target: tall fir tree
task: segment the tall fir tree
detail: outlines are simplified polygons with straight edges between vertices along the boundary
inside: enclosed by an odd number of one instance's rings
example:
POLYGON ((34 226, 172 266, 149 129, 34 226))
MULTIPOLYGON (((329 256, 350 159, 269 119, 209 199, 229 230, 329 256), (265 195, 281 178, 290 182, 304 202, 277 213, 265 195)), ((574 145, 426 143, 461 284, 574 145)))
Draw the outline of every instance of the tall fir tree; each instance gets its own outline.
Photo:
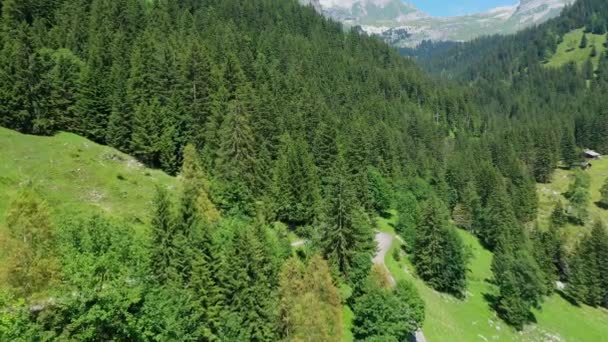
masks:
POLYGON ((287 135, 282 138, 281 145, 273 174, 273 184, 272 191, 278 219, 286 222, 300 224, 311 223, 317 214, 320 198, 320 194, 316 167, 314 163, 313 158, 308 149, 306 142, 301 138, 294 139, 287 135))
POLYGON ((161 187, 157 187, 154 203, 154 211, 151 222, 152 235, 151 248, 151 258, 150 256, 151 265, 155 278, 161 283, 168 281, 172 275, 175 275, 175 271, 172 267, 177 253, 175 241, 175 215, 172 209, 172 204, 167 190, 161 187))
POLYGON ((0 233, 7 235, 7 239, 2 239, 2 264, 0 276, 17 294, 26 298, 45 289, 58 279, 60 269, 55 228, 52 222, 47 204, 42 200, 30 189, 23 189, 11 203, 6 214, 6 229, 0 233))
POLYGON ((570 272, 568 276, 568 286, 565 291, 575 300, 581 302, 594 306, 601 306, 608 307, 608 234, 604 225, 600 222, 596 222, 593 227, 590 233, 580 241, 573 254, 570 261, 570 272))
POLYGON ((234 98, 230 100, 227 106, 227 112, 219 130, 220 143, 217 158, 217 173, 226 184, 227 188, 224 194, 225 205, 231 210, 246 213, 251 212, 252 208, 253 197, 260 189, 256 187, 259 177, 257 173, 256 163, 257 157, 256 140, 251 127, 251 118, 254 107, 254 100, 253 89, 248 85, 242 85, 235 89, 234 98))
POLYGON ((334 173, 331 180, 326 197, 325 209, 320 219, 321 223, 320 239, 319 243, 325 256, 336 270, 348 279, 356 257, 360 252, 371 257, 374 248, 373 235, 368 217, 357 203, 352 186, 349 182, 349 172, 343 155, 339 155, 334 168, 334 173))
POLYGON ((464 296, 466 288, 467 258, 462 241, 454 229, 449 223, 448 215, 446 210, 437 199, 431 199, 426 203, 415 231, 412 255, 412 262, 416 269, 417 274, 432 287, 438 290, 450 293, 460 297, 464 296))

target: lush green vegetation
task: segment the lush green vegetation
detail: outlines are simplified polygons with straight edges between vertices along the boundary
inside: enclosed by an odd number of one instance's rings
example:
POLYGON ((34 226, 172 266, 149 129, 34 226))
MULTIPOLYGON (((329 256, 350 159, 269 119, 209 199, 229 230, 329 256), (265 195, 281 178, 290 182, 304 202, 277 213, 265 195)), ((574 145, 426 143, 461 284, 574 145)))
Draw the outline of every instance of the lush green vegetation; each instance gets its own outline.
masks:
MULTIPOLYGON (((174 189, 178 187, 177 180, 160 171, 147 168, 134 158, 109 147, 103 146, 86 139, 70 133, 61 133, 53 137, 42 137, 22 134, 0 127, 0 171, 2 175, 0 179, 0 212, 5 213, 11 200, 15 197, 22 186, 30 186, 46 200, 53 212, 86 211, 92 213, 102 213, 138 224, 150 221, 149 212, 156 185, 174 189)), ((4 222, 4 213, 0 218, 0 222, 4 222)))
MULTIPOLYGON (((591 36, 605 34, 606 1, 582 0, 567 9, 561 18, 512 37, 484 39, 443 51, 442 72, 466 83, 436 81, 382 42, 343 28, 293 0, 153 0, 54 0, 32 1, 3 0, 0 27, 0 125, 26 133, 58 137, 29 137, 2 129, 2 146, 9 161, 1 180, 6 214, 1 232, 0 307, 0 339, 293 341, 342 339, 404 341, 429 317, 429 336, 445 339, 461 334, 473 340, 480 334, 463 327, 480 324, 484 335, 499 330, 512 337, 534 325, 554 300, 557 279, 567 282, 565 293, 580 305, 608 306, 605 229, 601 224, 570 245, 560 239, 570 225, 589 225, 589 191, 600 189, 579 170, 565 193, 563 209, 554 210, 550 225, 535 224, 540 210, 536 183, 551 183, 557 167, 571 168, 580 162, 580 146, 608 152, 608 113, 600 95, 608 89, 608 57, 600 55, 596 72, 570 63, 560 68, 543 68, 541 63, 555 52, 560 38, 574 29, 587 26, 585 49, 591 36), (386 217, 393 207, 398 215, 393 230, 402 236, 407 254, 390 253, 389 267, 398 281, 393 285, 381 267, 371 267, 375 252, 373 217, 386 217), (83 140, 74 133, 135 156, 142 164, 165 172, 148 170, 123 153, 83 140), (291 245, 296 234, 307 241, 294 252, 291 245), (405 266, 423 282, 401 272, 405 266), (461 321, 484 316, 484 323, 461 321)), ((576 320, 591 310, 566 310, 576 320)), ((601 324, 588 333, 604 332, 601 324)), ((575 330, 563 334, 580 338, 575 330)))
POLYGON ((561 67, 566 64, 573 62, 577 64, 581 69, 590 58, 594 66, 594 70, 598 68, 601 56, 607 49, 606 43, 608 36, 604 34, 585 33, 585 29, 579 29, 566 33, 563 37, 563 41, 557 47, 556 51, 549 59, 545 65, 548 67, 561 67), (588 41, 585 48, 579 48, 584 35, 588 41))
MULTIPOLYGON (((426 317, 423 327, 424 334, 429 341, 443 341, 459 335, 464 340, 479 340, 483 336, 489 340, 494 339, 498 341, 531 341, 542 340, 556 336, 567 341, 583 341, 601 339, 608 331, 607 313, 603 310, 582 305, 578 308, 557 294, 545 298, 542 309, 533 311, 536 321, 534 325, 527 326, 523 331, 519 332, 503 323, 489 307, 485 295, 496 293, 496 289, 489 281, 492 277, 491 265, 493 254, 480 245, 477 238, 463 230, 457 230, 471 254, 466 298, 461 299, 437 292, 423 282, 415 273, 415 269, 402 250, 403 246, 398 239, 394 240, 391 250, 386 256, 386 263, 392 275, 398 280, 410 280, 416 285, 426 305, 426 317), (394 255, 401 255, 397 259, 394 255)), ((391 222, 381 218, 379 225, 390 232, 391 222)))

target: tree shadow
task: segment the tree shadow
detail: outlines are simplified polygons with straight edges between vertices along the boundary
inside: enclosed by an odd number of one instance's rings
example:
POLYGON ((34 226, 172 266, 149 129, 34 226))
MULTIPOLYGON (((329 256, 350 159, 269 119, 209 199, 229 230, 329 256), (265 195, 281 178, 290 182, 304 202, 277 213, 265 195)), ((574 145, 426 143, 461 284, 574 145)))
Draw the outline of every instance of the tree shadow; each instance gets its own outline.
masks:
POLYGON ((488 304, 491 308, 495 310, 498 304, 498 298, 497 296, 490 293, 482 293, 482 295, 484 299, 488 304))
POLYGON ((593 203, 598 207, 602 209, 604 209, 608 210, 608 205, 599 201, 597 201, 593 203))
MULTIPOLYGON (((506 325, 512 326, 505 317, 505 312, 500 308, 498 296, 490 293, 483 293, 483 299, 487 302, 489 306, 506 325)), ((526 314, 526 319, 525 324, 535 324, 538 322, 536 317, 532 311, 528 311, 526 314)), ((513 327, 521 331, 524 327, 513 327)))
POLYGON ((574 306, 579 307, 581 306, 579 302, 571 296, 562 290, 556 289, 555 292, 565 300, 574 306))
POLYGON ((387 220, 392 218, 393 216, 393 214, 387 211, 381 211, 380 213, 379 211, 379 216, 384 219, 388 219, 387 220))

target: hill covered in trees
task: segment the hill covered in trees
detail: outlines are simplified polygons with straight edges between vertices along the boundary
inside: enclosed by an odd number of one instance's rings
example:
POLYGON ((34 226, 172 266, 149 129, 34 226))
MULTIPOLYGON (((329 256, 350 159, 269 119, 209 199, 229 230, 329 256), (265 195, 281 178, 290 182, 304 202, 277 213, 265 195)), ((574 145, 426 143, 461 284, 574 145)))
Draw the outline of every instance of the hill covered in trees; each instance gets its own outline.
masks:
MULTIPOLYGON (((533 106, 522 89, 501 88, 494 78, 470 87, 434 79, 385 44, 342 27, 293 0, 241 0, 153 1, 125 0, 31 1, 3 0, 0 42, 0 125, 25 133, 52 135, 60 130, 75 133, 132 155, 146 165, 179 176, 179 187, 160 183, 141 223, 86 211, 63 216, 48 209, 45 192, 26 186, 11 196, 2 233, 1 302, 0 338, 10 339, 275 341, 314 336, 314 340, 340 340, 344 325, 341 305, 353 308, 356 340, 403 340, 422 325, 423 311, 417 292, 408 281, 387 287, 384 273, 372 267, 374 218, 394 208, 399 213, 395 228, 403 237, 416 274, 429 286, 459 301, 467 297, 468 254, 456 227, 467 229, 494 253, 491 306, 503 320, 519 329, 532 320, 531 309, 542 305, 543 298, 554 291, 554 279, 579 276, 555 267, 553 235, 533 226, 539 209, 535 181, 548 182, 560 160, 566 167, 579 160, 577 146, 603 147, 597 124, 602 118, 596 102, 585 103, 586 115, 571 115, 572 102, 555 116, 547 113, 574 96, 591 92, 600 78, 589 87, 582 76, 539 67, 539 74, 555 77, 544 94, 533 106), (309 242, 295 254, 288 236, 295 233, 309 242)), ((590 297, 571 292, 574 299, 601 306, 602 291, 590 297)), ((580 251, 602 254, 605 246, 598 244, 580 251)), ((599 285, 605 280, 603 270, 598 269, 599 285)), ((145 193, 155 192, 145 181, 145 193)))

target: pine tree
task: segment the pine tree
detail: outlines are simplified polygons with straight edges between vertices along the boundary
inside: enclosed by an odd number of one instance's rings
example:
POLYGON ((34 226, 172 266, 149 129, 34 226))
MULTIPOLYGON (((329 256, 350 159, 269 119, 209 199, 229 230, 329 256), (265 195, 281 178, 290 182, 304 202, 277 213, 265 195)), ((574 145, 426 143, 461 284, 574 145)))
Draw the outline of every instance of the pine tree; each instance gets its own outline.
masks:
POLYGON ((529 255, 525 249, 519 249, 515 251, 508 250, 510 247, 501 248, 495 253, 492 264, 492 269, 494 276, 494 281, 497 286, 499 291, 494 304, 495 308, 500 316, 509 324, 520 330, 531 318, 531 309, 540 307, 542 296, 546 291, 541 276, 542 272, 539 268, 534 259, 529 255))
POLYGON ((282 138, 281 145, 273 174, 273 188, 272 190, 278 219, 286 222, 302 224, 311 223, 316 214, 319 203, 320 193, 317 178, 317 174, 313 159, 309 151, 306 143, 302 138, 292 139, 288 134, 282 138))
POLYGON ((106 140, 109 145, 114 147, 123 151, 129 151, 132 129, 132 108, 130 105, 127 92, 127 85, 129 76, 130 64, 130 56, 127 55, 128 47, 128 38, 122 33, 117 33, 114 37, 112 45, 112 49, 113 61, 110 73, 111 85, 112 90, 111 97, 111 112, 108 121, 108 126, 106 134, 106 140))
POLYGON ((382 283, 383 275, 376 273, 377 269, 368 276, 365 292, 355 300, 353 308, 354 317, 353 328, 353 334, 357 340, 374 341, 406 341, 422 324, 424 317, 424 304, 412 284, 401 281, 397 283, 395 289, 385 287, 382 283))
POLYGON ((585 63, 583 66, 582 73, 584 77, 586 80, 590 80, 594 79, 594 69, 593 62, 591 58, 589 58, 585 63))
POLYGON ((574 132, 568 129, 564 129, 562 133, 561 139, 561 143, 560 148, 562 160, 566 167, 570 168, 576 164, 579 160, 579 154, 577 150, 575 139, 574 132))
POLYGON ((604 182, 604 183, 600 190, 601 197, 599 203, 600 206, 606 209, 608 209, 608 177, 604 182))
POLYGON ((596 222, 593 227, 591 233, 581 240, 574 253, 570 261, 570 272, 568 278, 569 282, 566 291, 574 300, 594 306, 608 306, 608 234, 604 225, 600 222, 596 222))
POLYGON ((257 189, 256 184, 258 180, 256 164, 257 157, 256 142, 250 123, 254 102, 251 86, 245 85, 235 89, 234 99, 230 100, 227 107, 228 113, 223 121, 219 132, 220 142, 217 159, 217 174, 227 183, 228 189, 224 195, 227 207, 233 211, 247 213, 252 210, 253 197, 257 189))
POLYGON ((369 166, 367 170, 367 175, 369 188, 368 190, 370 194, 371 202, 374 210, 380 214, 382 214, 389 210, 391 205, 391 190, 387 181, 383 176, 377 168, 369 166))
POLYGON ((55 230, 51 220, 47 204, 42 200, 30 189, 25 189, 20 191, 17 198, 10 204, 6 217, 6 231, 2 232, 8 237, 3 241, 2 252, 3 261, 0 269, 2 278, 13 288, 16 293, 26 298, 46 288, 56 280, 59 272, 59 264, 55 230))
POLYGON ((30 65, 34 49, 29 27, 26 23, 22 23, 12 30, 12 39, 8 39, 4 42, 0 57, 0 78, 0 122, 3 126, 12 128, 24 132, 32 132, 33 109, 30 101, 37 96, 31 93, 32 85, 36 83, 37 76, 33 74, 30 65))
POLYGON ((339 155, 334 168, 335 172, 328 187, 327 200, 321 219, 321 239, 319 243, 325 256, 335 268, 339 271, 348 279, 350 276, 350 272, 357 254, 362 253, 370 256, 374 246, 371 228, 367 217, 357 204, 354 193, 349 183, 348 170, 343 156, 339 155))
POLYGON ((557 227, 561 227, 565 225, 567 222, 568 218, 562 202, 558 201, 550 217, 551 223, 557 227))
POLYGON ((460 297, 464 295, 466 284, 467 260, 462 241, 453 228, 449 224, 447 212, 441 205, 438 200, 432 199, 427 202, 422 214, 420 222, 416 228, 412 257, 412 262, 416 268, 417 274, 432 287, 440 291, 448 292, 460 297))
POLYGON ((154 211, 151 223, 152 233, 152 238, 151 265, 157 280, 162 283, 168 280, 171 275, 175 272, 172 268, 176 254, 175 235, 175 221, 170 198, 168 193, 163 187, 157 187, 156 192, 156 196, 154 202, 154 211))
POLYGON ((581 49, 583 49, 587 48, 588 43, 588 39, 586 34, 583 34, 581 41, 579 45, 580 50, 581 49))
POLYGON ((198 203, 198 209, 203 219, 211 223, 217 222, 221 215, 210 198, 210 185, 208 180, 208 176, 204 169, 194 145, 190 144, 184 148, 183 155, 183 161, 181 174, 184 184, 184 189, 194 189, 198 194, 197 205, 198 203))
POLYGON ((276 340, 278 331, 276 312, 276 293, 275 293, 278 271, 275 263, 271 261, 271 256, 268 251, 270 243, 263 236, 250 227, 242 227, 236 231, 229 247, 230 263, 225 269, 226 281, 225 285, 226 291, 226 305, 227 311, 221 338, 225 340, 238 340, 259 341, 276 340))
POLYGON ((296 258, 290 258, 283 266, 279 279, 281 329, 283 338, 288 341, 312 340, 317 341, 342 341, 342 323, 341 302, 338 290, 334 284, 328 263, 317 255, 312 257, 306 267, 296 258), (314 318, 309 314, 315 312, 314 318))
POLYGON ((153 98, 148 105, 144 103, 136 107, 133 120, 133 129, 131 139, 130 148, 134 156, 146 164, 152 166, 159 166, 159 134, 162 134, 162 109, 159 100, 153 98))

